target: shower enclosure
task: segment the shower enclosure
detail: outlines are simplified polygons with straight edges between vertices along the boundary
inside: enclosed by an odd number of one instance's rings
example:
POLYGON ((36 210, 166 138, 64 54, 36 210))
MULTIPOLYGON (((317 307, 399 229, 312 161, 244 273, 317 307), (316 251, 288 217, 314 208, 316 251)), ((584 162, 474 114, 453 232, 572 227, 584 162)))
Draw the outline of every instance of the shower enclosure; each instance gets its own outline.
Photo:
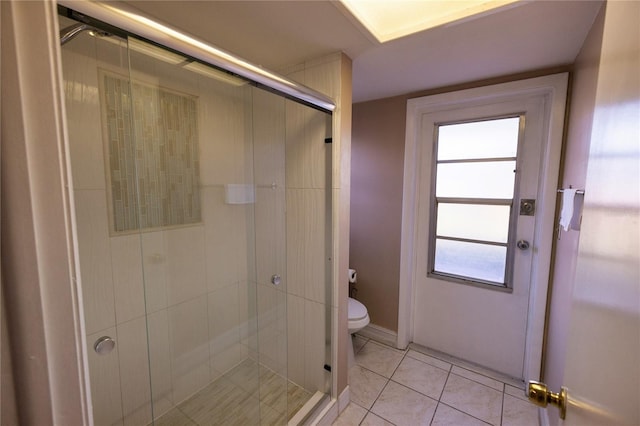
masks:
POLYGON ((98 425, 195 424, 254 425, 299 422, 331 393, 331 114, 261 88, 258 84, 175 51, 139 39, 115 28, 79 27, 71 10, 60 7, 59 23, 64 40, 62 58, 73 197, 94 423, 98 425))

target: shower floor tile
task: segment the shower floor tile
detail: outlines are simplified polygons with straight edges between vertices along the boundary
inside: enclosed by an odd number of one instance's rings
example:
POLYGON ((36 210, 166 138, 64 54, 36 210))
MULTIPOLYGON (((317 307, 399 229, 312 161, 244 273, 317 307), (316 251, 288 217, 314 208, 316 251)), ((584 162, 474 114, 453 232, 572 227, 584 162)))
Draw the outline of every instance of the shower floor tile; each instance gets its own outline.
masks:
POLYGON ((169 426, 196 426, 235 425, 239 426, 258 425, 283 425, 311 398, 312 394, 269 369, 259 365, 253 360, 247 359, 219 378, 156 420, 154 425, 169 426))

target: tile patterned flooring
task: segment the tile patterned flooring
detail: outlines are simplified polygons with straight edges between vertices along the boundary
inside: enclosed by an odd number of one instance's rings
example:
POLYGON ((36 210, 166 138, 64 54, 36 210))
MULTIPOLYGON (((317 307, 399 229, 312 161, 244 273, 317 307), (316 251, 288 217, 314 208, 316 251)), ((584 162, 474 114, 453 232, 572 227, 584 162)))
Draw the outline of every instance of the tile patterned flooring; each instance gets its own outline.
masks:
POLYGON ((287 381, 281 376, 249 359, 247 359, 185 401, 181 403, 155 421, 154 426, 175 426, 222 425, 226 426, 283 425, 311 398, 312 394, 293 383, 287 381))
POLYGON ((516 388, 517 382, 496 380, 497 376, 480 374, 462 362, 448 362, 433 356, 427 355, 411 348, 404 352, 356 335, 354 343, 356 364, 349 371, 350 396, 351 402, 332 425, 339 426, 355 426, 391 425, 402 426, 429 425, 452 425, 459 426, 470 425, 521 426, 538 425, 537 408, 526 400, 523 389, 523 384, 516 388))

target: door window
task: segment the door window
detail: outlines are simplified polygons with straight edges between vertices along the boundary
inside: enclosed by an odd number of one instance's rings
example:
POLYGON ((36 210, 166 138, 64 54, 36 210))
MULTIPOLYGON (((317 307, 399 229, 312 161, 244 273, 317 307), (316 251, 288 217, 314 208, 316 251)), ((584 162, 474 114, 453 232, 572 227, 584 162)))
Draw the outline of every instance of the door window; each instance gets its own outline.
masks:
POLYGON ((516 218, 514 208, 518 144, 524 123, 524 116, 515 116, 460 123, 439 124, 435 127, 436 138, 432 186, 432 221, 430 231, 429 274, 449 280, 510 288, 512 272, 511 264, 512 246, 511 241, 516 218))

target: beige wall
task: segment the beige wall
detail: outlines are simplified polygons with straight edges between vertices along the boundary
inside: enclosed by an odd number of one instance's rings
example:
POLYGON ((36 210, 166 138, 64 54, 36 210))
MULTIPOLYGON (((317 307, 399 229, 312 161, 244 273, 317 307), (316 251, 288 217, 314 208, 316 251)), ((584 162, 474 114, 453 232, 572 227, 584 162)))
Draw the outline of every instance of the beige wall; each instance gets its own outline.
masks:
POLYGON ((393 331, 397 330, 401 229, 404 144, 404 128, 406 112, 406 97, 396 97, 354 105, 353 115, 351 219, 350 267, 357 270, 356 298, 364 303, 368 310, 372 323, 393 331))
MULTIPOLYGON (((563 150, 563 162, 560 183, 561 188, 572 188, 585 189, 586 175, 599 65, 605 7, 603 6, 594 23, 574 64, 566 140, 563 150)), ((559 389, 563 384, 566 348, 569 328, 570 304, 572 295, 579 240, 581 232, 576 230, 562 231, 556 241, 555 256, 550 289, 549 300, 543 380, 553 389, 559 389)), ((557 425, 559 420, 557 410, 549 410, 551 425, 557 425)))

